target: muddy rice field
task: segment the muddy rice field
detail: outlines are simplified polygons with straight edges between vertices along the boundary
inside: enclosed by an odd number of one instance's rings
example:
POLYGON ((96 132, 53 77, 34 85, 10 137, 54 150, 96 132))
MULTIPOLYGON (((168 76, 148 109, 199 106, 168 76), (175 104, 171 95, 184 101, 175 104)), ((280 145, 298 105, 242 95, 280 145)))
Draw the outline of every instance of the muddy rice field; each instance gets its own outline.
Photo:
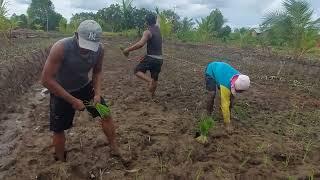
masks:
MULTIPOLYGON (((44 48, 20 59, 28 59, 26 64, 13 66, 7 71, 8 63, 1 64, 1 96, 2 105, 0 117, 0 179, 17 180, 39 179, 44 180, 88 179, 141 180, 205 180, 226 179, 230 180, 265 179, 320 179, 320 61, 294 60, 284 56, 275 55, 258 49, 243 49, 221 45, 209 44, 192 44, 176 42, 164 42, 165 57, 155 100, 151 100, 147 92, 147 85, 134 76, 133 69, 138 62, 130 61, 121 54, 119 47, 128 45, 130 41, 123 37, 106 37, 103 41, 106 50, 103 68, 103 80, 102 91, 111 106, 112 112, 117 128, 117 138, 126 163, 110 156, 108 144, 97 119, 93 119, 85 112, 77 113, 73 128, 67 131, 67 146, 68 155, 66 163, 56 162, 53 157, 53 149, 51 145, 51 133, 49 129, 49 95, 41 92, 43 88, 39 83, 40 74, 47 52, 44 48), (215 106, 215 114, 218 118, 217 125, 209 132, 209 144, 203 146, 194 140, 198 120, 205 112, 205 93, 204 80, 200 73, 207 63, 215 60, 228 62, 245 74, 250 76, 252 83, 250 90, 237 97, 232 113, 233 132, 228 133, 224 130, 218 100, 215 106)), ((133 57, 145 51, 132 54, 133 57)), ((8 61, 14 64, 18 61, 8 61)))

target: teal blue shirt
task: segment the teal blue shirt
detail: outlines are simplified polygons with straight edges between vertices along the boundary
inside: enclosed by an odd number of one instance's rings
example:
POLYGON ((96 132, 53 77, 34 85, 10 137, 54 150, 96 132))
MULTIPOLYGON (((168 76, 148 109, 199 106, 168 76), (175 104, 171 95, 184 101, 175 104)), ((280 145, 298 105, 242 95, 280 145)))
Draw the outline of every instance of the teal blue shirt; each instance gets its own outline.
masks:
POLYGON ((222 112, 225 124, 226 123, 230 123, 230 108, 231 88, 231 81, 234 75, 240 74, 238 71, 228 64, 223 62, 212 62, 208 64, 205 74, 215 79, 217 86, 220 87, 221 107, 222 112))
POLYGON ((238 71, 228 64, 223 62, 213 62, 209 63, 206 70, 206 74, 214 78, 219 88, 222 85, 230 90, 231 88, 231 81, 232 77, 238 74, 240 74, 239 71, 238 71))

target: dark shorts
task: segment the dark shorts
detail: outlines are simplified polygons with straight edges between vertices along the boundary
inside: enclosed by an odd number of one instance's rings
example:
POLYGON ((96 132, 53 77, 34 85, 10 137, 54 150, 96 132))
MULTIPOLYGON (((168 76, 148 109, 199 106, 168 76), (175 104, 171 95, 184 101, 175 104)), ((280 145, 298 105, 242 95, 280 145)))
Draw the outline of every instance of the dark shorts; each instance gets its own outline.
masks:
POLYGON ((150 71, 151 77, 153 79, 156 81, 158 81, 159 74, 161 71, 162 63, 163 65, 163 60, 161 59, 156 59, 149 56, 145 56, 143 61, 140 62, 136 67, 134 71, 134 73, 140 72, 147 73, 145 72, 150 71))
MULTIPOLYGON (((61 132, 63 131, 71 128, 73 124, 73 121, 75 113, 75 109, 73 109, 72 105, 63 99, 54 95, 55 94, 50 94, 50 130, 54 132, 61 132)), ((79 90, 69 93, 73 96, 83 101, 88 101, 92 100, 94 96, 94 92, 93 87, 91 81, 89 84, 79 90)), ((99 114, 97 110, 93 107, 87 107, 87 110, 94 118, 99 116, 99 114)), ((101 103, 105 105, 107 105, 106 104, 105 100, 101 97, 101 103)))
POLYGON ((206 90, 211 91, 216 91, 217 83, 216 85, 216 80, 212 77, 208 75, 205 75, 206 86, 206 90))

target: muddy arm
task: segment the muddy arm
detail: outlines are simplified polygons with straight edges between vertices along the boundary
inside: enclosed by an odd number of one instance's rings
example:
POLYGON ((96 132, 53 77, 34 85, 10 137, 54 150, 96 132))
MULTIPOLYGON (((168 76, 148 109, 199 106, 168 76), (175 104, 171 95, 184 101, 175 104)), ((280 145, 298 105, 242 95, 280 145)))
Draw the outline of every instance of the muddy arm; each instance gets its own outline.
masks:
POLYGON ((130 52, 141 48, 146 44, 148 40, 151 36, 151 32, 148 30, 146 31, 144 31, 143 35, 139 42, 138 42, 132 46, 128 48, 127 48, 122 52, 126 55, 130 54, 128 53, 130 52))

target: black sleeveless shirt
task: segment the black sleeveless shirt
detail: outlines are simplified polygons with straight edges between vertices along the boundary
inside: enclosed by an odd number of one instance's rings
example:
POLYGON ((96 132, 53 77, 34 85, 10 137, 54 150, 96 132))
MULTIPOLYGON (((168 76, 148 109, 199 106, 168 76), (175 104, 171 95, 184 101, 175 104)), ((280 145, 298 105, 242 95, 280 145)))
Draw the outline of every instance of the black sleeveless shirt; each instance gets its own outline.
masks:
POLYGON ((158 26, 154 25, 150 27, 149 28, 150 33, 151 31, 152 36, 147 42, 147 55, 162 55, 162 38, 160 30, 158 26))

